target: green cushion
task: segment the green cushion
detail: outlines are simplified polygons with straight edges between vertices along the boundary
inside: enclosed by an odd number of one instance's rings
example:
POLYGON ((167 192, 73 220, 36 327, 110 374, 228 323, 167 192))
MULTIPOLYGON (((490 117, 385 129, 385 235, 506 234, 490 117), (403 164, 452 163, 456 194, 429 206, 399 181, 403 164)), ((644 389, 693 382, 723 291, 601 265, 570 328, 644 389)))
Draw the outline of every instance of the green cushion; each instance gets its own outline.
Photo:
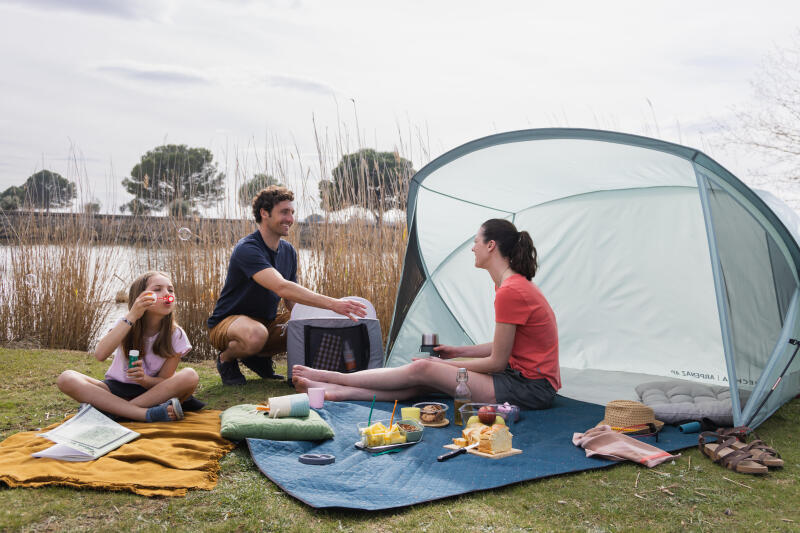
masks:
POLYGON ((232 440, 243 440, 247 438, 256 438, 274 440, 323 440, 334 437, 334 431, 314 410, 310 411, 309 416, 305 417, 270 418, 261 411, 257 411, 255 405, 249 404, 241 404, 226 409, 221 415, 221 435, 225 438, 232 440))

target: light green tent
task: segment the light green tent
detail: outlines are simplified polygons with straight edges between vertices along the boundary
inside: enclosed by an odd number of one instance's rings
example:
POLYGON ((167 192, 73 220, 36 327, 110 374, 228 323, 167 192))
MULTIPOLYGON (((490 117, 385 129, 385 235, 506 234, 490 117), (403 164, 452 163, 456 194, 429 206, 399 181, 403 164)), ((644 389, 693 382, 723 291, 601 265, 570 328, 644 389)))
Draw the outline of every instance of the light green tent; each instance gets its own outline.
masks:
POLYGON ((438 333, 442 344, 486 343, 493 338, 493 286, 487 272, 475 268, 470 245, 480 224, 488 218, 506 218, 531 233, 539 253, 540 270, 534 279, 552 305, 558 321, 563 388, 562 395, 602 404, 614 399, 635 398, 634 387, 640 383, 671 378, 731 387, 734 423, 756 426, 800 390, 800 357, 796 358, 773 394, 768 394, 796 350, 789 340, 800 338, 800 320, 797 313, 800 264, 798 217, 775 197, 754 192, 721 166, 697 150, 652 139, 603 131, 572 129, 541 129, 504 133, 473 141, 444 154, 419 171, 411 182, 408 205, 408 246, 387 347, 387 367, 405 364, 418 352, 422 333, 438 333))

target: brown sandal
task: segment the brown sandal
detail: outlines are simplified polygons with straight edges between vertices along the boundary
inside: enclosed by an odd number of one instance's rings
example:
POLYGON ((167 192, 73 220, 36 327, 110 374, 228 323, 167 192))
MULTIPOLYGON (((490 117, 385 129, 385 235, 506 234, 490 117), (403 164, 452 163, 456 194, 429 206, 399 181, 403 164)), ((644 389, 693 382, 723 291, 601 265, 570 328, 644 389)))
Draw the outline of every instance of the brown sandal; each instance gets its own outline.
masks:
POLYGON ((746 444, 739 441, 732 443, 732 447, 744 451, 750 452, 755 460, 762 463, 768 467, 779 468, 784 466, 784 461, 780 458, 780 454, 773 448, 767 445, 761 439, 757 439, 746 444))
POLYGON ((734 448, 732 444, 738 440, 734 437, 726 437, 714 432, 702 432, 699 437, 699 447, 701 451, 715 462, 729 469, 739 473, 754 474, 764 474, 768 473, 768 468, 763 464, 755 460, 752 452, 734 448), (707 442, 707 438, 714 438, 717 442, 707 442))

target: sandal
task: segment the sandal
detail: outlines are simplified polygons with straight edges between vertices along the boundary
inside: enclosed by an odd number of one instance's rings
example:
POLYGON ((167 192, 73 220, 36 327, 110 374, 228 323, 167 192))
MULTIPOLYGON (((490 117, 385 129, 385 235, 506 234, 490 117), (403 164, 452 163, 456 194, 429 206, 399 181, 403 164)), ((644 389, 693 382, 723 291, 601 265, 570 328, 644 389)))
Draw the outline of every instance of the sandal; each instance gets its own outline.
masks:
POLYGON ((178 398, 171 398, 171 399, 159 405, 149 408, 146 413, 146 422, 168 422, 181 420, 185 417, 178 398), (170 418, 167 407, 172 406, 175 419, 170 418))
POLYGON ((768 468, 763 464, 755 460, 752 452, 734 448, 732 444, 737 441, 736 437, 726 437, 714 432, 702 432, 699 437, 699 447, 702 453, 708 456, 712 461, 738 473, 755 474, 764 474, 768 473, 768 468), (716 442, 707 443, 707 438, 716 438, 716 442))
POLYGON ((768 467, 779 468, 784 466, 784 461, 780 458, 780 454, 773 448, 767 445, 761 439, 756 439, 747 444, 739 442, 734 442, 731 446, 739 450, 750 452, 755 460, 762 463, 768 467))

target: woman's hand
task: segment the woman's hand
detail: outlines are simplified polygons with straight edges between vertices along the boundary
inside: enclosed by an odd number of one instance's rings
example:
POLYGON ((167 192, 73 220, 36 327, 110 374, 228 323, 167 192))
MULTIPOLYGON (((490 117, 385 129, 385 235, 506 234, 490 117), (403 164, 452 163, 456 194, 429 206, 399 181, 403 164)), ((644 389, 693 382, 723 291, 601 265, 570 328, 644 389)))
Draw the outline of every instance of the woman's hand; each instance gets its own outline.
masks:
POLYGON ((459 347, 446 345, 439 345, 433 348, 435 353, 436 351, 436 355, 442 359, 450 359, 460 357, 462 357, 463 347, 459 347))
POLYGON ((140 319, 149 307, 156 303, 157 297, 153 291, 145 291, 137 297, 128 313, 128 318, 135 320, 133 321, 140 319))

